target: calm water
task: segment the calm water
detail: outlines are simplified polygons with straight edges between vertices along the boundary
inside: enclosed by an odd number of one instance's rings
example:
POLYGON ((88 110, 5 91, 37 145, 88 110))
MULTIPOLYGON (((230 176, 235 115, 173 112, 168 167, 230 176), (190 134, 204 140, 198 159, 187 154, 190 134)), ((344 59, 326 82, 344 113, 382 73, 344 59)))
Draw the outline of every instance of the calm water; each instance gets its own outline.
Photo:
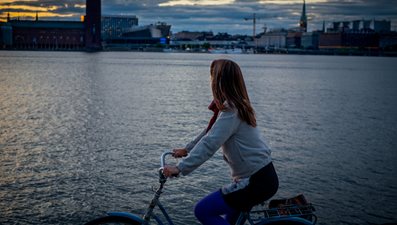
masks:
MULTIPOLYGON (((211 114, 206 108, 211 99, 209 83, 209 63, 220 55, 198 54, 119 53, 21 52, 0 52, 0 224, 80 224, 105 212, 118 210, 140 212, 145 209, 152 194, 151 187, 157 185, 157 172, 160 154, 167 149, 183 146, 205 126, 211 114)), ((336 56, 242 55, 228 55, 241 65, 253 104, 256 109, 259 125, 273 150, 274 163, 280 178, 280 188, 277 197, 290 197, 302 192, 316 206, 319 224, 376 224, 397 221, 397 58, 342 57, 336 56)), ((167 184, 162 200, 178 224, 195 224, 192 209, 197 200, 229 181, 229 172, 219 153, 189 176, 171 180, 167 184)))

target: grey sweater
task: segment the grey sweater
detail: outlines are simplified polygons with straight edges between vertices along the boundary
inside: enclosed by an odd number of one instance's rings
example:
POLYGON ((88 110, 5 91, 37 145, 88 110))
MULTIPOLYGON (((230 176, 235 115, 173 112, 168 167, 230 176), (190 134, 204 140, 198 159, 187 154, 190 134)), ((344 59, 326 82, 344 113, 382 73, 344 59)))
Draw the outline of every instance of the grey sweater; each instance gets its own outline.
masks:
POLYGON ((237 110, 228 108, 229 110, 220 112, 216 121, 210 130, 206 134, 205 130, 194 140, 185 147, 189 151, 189 155, 176 165, 183 175, 187 175, 213 156, 216 151, 221 147, 223 152, 224 159, 230 167, 233 180, 237 181, 249 177, 266 165, 271 162, 271 152, 258 128, 250 126, 239 118, 237 110))

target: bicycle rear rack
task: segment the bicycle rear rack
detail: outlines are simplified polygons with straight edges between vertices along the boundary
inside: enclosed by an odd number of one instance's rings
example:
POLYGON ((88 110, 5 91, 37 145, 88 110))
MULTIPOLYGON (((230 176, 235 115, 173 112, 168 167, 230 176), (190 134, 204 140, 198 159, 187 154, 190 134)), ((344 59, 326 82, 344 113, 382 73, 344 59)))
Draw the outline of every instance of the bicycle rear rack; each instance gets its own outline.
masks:
POLYGON ((253 216, 258 218, 252 220, 260 220, 264 218, 268 219, 275 218, 301 217, 302 218, 312 222, 314 225, 317 221, 317 217, 314 213, 315 209, 312 204, 308 203, 310 204, 300 205, 285 205, 281 207, 258 210, 253 210, 249 213, 252 219, 253 214, 257 214, 257 216, 253 216))

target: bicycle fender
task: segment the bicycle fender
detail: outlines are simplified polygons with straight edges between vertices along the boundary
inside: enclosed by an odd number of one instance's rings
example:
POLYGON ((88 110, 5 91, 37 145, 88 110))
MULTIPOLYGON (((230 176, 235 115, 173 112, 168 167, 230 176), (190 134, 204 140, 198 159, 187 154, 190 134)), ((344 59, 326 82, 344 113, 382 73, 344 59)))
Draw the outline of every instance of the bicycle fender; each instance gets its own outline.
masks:
POLYGON ((145 221, 142 218, 134 214, 126 212, 108 212, 107 214, 110 216, 116 216, 123 217, 131 219, 140 223, 142 223, 145 221))

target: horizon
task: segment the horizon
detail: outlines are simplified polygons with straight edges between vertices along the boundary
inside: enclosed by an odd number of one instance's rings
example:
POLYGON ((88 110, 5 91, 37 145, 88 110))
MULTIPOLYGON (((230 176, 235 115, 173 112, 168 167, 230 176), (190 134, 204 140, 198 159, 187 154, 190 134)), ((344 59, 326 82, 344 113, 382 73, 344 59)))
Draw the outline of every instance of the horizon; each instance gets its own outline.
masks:
MULTIPOLYGON (((303 5, 303 0, 284 1, 280 0, 170 0, 157 1, 149 0, 144 1, 124 0, 108 0, 102 2, 102 14, 114 16, 137 16, 140 25, 154 24, 159 21, 170 24, 173 33, 184 31, 211 31, 215 34, 222 33, 252 35, 252 20, 244 20, 244 18, 251 18, 254 12, 257 16, 256 27, 257 33, 263 32, 265 26, 269 30, 284 28, 288 29, 298 27, 303 5)), ((378 1, 360 0, 354 0, 347 2, 340 0, 306 0, 306 11, 308 19, 308 32, 321 29, 324 21, 328 28, 332 22, 341 21, 366 20, 384 20, 391 21, 391 27, 392 31, 397 31, 397 4, 396 0, 389 1, 383 0, 378 1)), ((66 21, 81 21, 81 16, 85 15, 85 0, 68 0, 62 1, 48 0, 44 1, 38 0, 3 0, 0 4, 0 21, 6 21, 9 12, 11 19, 19 18, 25 20, 34 20, 38 12, 39 20, 66 21)))

